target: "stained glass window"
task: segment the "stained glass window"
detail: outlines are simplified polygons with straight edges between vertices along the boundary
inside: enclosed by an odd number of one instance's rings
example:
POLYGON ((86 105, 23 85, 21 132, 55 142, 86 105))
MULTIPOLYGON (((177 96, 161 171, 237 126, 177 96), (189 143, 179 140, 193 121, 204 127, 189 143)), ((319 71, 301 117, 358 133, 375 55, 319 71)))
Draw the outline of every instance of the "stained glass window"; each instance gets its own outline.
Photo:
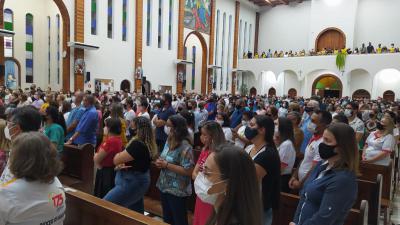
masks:
POLYGON ((158 15, 158 48, 161 48, 162 46, 162 21, 163 13, 162 0, 159 0, 158 15))
POLYGON ((169 17, 168 34, 168 49, 171 50, 172 48, 172 31, 173 15, 173 0, 169 0, 169 17))
MULTIPOLYGON (((4 29, 11 31, 15 30, 14 29, 13 18, 13 11, 10 9, 5 9, 4 12, 4 29)), ((4 56, 7 57, 13 57, 13 37, 4 37, 4 56)))
POLYGON ((193 61, 192 68, 192 76, 191 89, 194 90, 195 88, 195 81, 196 65, 196 46, 193 46, 192 49, 192 57, 193 61))
POLYGON ((151 14, 152 6, 152 0, 147 0, 147 10, 146 27, 146 45, 149 46, 151 45, 151 19, 152 12, 151 14))
MULTIPOLYGON (((218 62, 219 44, 219 30, 220 16, 220 12, 221 11, 217 10, 216 27, 216 34, 215 38, 216 40, 215 49, 216 49, 214 53, 215 55, 215 64, 216 66, 218 62)), ((214 75, 213 76, 214 79, 213 84, 213 89, 216 89, 218 78, 217 70, 213 70, 214 75)))
POLYGON ((128 0, 122 0, 122 39, 123 41, 127 41, 127 8, 128 0))
POLYGON ((33 15, 31 14, 26 14, 26 83, 33 83, 33 15))
POLYGON ((229 72, 231 65, 231 52, 232 46, 231 48, 232 34, 232 15, 230 15, 229 18, 228 42, 228 46, 227 51, 228 51, 227 56, 227 61, 226 78, 226 91, 228 91, 229 87, 229 81, 230 83, 229 79, 230 75, 229 72))
POLYGON ((47 17, 48 23, 48 84, 50 84, 51 74, 51 20, 50 16, 47 17))
POLYGON ((97 35, 97 0, 91 0, 91 34, 93 35, 97 35))
POLYGON ((239 27, 239 41, 238 54, 238 58, 242 58, 241 54, 242 50, 242 38, 243 40, 242 33, 242 20, 240 20, 239 27))
POLYGON ((108 38, 113 38, 113 0, 108 0, 108 7, 107 16, 108 14, 107 21, 107 33, 108 38))
POLYGON ((61 83, 60 82, 61 66, 60 67, 61 61, 60 62, 61 58, 61 20, 60 15, 57 14, 56 19, 57 19, 56 23, 57 21, 57 84, 61 83))
MULTIPOLYGON (((187 66, 188 65, 184 64, 183 77, 183 88, 186 88, 187 80, 186 75, 187 77, 187 66)), ((184 53, 183 58, 185 61, 187 58, 187 48, 185 45, 184 49, 184 53)))
POLYGON ((221 67, 222 67, 220 75, 220 89, 222 92, 223 88, 223 72, 225 68, 224 59, 225 44, 225 40, 226 18, 226 13, 224 13, 223 16, 222 34, 222 43, 221 60, 221 67))

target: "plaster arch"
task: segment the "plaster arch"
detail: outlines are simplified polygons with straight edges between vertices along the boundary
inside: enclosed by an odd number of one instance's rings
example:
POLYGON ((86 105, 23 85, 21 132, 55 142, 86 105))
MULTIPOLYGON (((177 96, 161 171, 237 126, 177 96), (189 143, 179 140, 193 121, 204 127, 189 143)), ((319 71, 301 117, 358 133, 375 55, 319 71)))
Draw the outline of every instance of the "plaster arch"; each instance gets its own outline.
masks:
POLYGON ((358 90, 363 90, 363 89, 371 93, 373 84, 373 77, 367 70, 363 69, 352 69, 348 74, 347 85, 349 90, 348 91, 352 96, 354 92, 358 90))
POLYGON ((378 98, 383 96, 384 92, 390 90, 394 92, 395 96, 400 96, 400 89, 398 88, 400 85, 400 71, 397 69, 391 68, 381 69, 378 73, 376 73, 373 80, 372 97, 374 99, 378 98))

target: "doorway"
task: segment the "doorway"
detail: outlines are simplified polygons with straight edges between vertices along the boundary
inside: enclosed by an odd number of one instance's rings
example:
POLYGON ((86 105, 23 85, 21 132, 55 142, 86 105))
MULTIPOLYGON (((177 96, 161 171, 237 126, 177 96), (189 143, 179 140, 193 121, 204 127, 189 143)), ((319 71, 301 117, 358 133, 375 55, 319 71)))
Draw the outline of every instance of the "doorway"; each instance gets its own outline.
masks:
POLYGON ((344 48, 346 45, 346 38, 344 32, 337 28, 328 28, 324 30, 318 35, 318 36, 316 40, 316 48, 315 46, 316 51, 320 51, 324 49, 329 50, 338 50, 344 48))
POLYGON ((383 99, 390 102, 394 102, 395 98, 395 93, 393 91, 389 90, 388 90, 384 92, 383 95, 383 99))
POLYGON ((338 78, 334 75, 330 74, 326 74, 321 76, 314 80, 312 88, 312 92, 311 95, 316 95, 322 97, 332 97, 341 98, 342 96, 343 85, 339 78, 338 78))
POLYGON ((252 87, 250 90, 250 96, 256 96, 257 95, 257 91, 255 87, 252 87))
POLYGON ((272 89, 271 87, 268 91, 268 97, 271 97, 276 96, 276 89, 272 87, 272 89))

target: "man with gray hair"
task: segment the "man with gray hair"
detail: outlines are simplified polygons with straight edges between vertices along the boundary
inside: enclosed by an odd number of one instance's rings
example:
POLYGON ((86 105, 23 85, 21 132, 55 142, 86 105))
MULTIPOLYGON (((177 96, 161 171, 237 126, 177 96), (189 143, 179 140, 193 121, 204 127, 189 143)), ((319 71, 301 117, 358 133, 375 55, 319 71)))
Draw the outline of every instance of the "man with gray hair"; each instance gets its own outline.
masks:
POLYGON ((74 105, 75 103, 75 108, 72 109, 66 121, 67 133, 65 140, 69 140, 75 132, 75 130, 85 110, 81 104, 84 96, 82 92, 81 91, 77 91, 76 93, 75 91, 75 98, 74 105))
POLYGON ((306 105, 304 108, 303 118, 301 124, 301 130, 302 130, 304 134, 304 137, 300 150, 303 154, 304 153, 307 146, 313 134, 313 133, 309 131, 308 127, 310 123, 311 119, 311 115, 316 111, 319 110, 319 102, 315 100, 311 99, 306 105))

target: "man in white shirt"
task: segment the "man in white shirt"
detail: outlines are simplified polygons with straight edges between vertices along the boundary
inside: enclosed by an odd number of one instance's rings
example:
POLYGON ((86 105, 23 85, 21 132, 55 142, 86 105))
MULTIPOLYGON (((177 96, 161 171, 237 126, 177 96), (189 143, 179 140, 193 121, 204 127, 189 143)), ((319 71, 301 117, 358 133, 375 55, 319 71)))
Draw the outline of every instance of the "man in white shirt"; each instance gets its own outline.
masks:
MULTIPOLYGON (((7 139, 13 140, 20 134, 24 132, 37 131, 40 129, 41 123, 41 116, 39 111, 29 106, 23 106, 25 107, 16 108, 12 113, 11 118, 7 121, 7 125, 4 131, 5 135, 7 139)), ((7 165, 4 170, 0 178, 0 186, 3 184, 8 182, 14 178, 9 169, 9 165, 7 165)))
POLYGON ((326 111, 316 111, 311 116, 311 120, 307 128, 313 135, 308 144, 305 150, 304 158, 300 165, 298 170, 294 172, 289 182, 289 187, 292 189, 301 189, 304 183, 308 177, 311 172, 321 159, 319 155, 319 145, 323 140, 322 136, 326 128, 328 127, 332 120, 332 117, 330 113, 326 111))
POLYGON ((347 104, 344 113, 347 118, 348 118, 349 122, 349 124, 353 129, 355 131, 357 144, 359 144, 364 134, 365 128, 364 122, 360 119, 357 116, 358 111, 359 107, 357 103, 355 102, 351 102, 347 104))

